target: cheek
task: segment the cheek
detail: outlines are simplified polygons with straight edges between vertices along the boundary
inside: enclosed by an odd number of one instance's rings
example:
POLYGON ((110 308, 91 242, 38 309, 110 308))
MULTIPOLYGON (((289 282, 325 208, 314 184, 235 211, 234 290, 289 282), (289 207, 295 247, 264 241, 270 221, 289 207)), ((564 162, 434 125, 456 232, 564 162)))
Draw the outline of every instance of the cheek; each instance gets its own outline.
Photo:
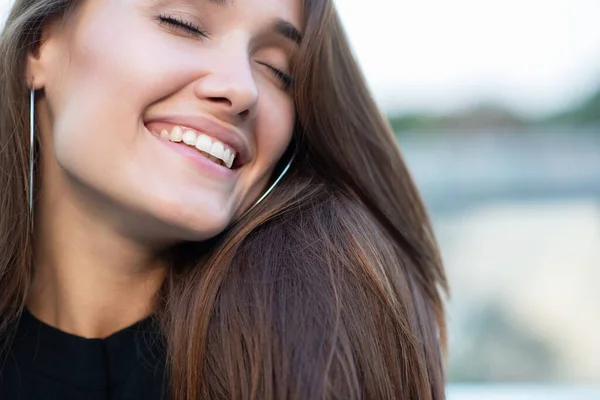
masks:
POLYGON ((287 96, 281 94, 277 94, 264 99, 265 96, 261 99, 256 129, 257 159, 266 170, 270 171, 280 159, 290 143, 292 137, 295 121, 295 108, 291 99, 287 96))
POLYGON ((52 117, 55 146, 60 163, 77 163, 77 168, 92 168, 94 164, 113 160, 108 165, 115 165, 116 160, 132 160, 142 115, 147 107, 158 99, 174 92, 186 82, 185 66, 178 62, 184 53, 179 48, 170 45, 169 37, 148 18, 132 17, 132 13, 118 13, 108 7, 103 8, 98 5, 97 9, 89 13, 93 18, 82 17, 77 23, 57 56, 55 74, 46 90, 52 117))
POLYGON ((136 111, 140 113, 144 107, 169 93, 174 93, 188 82, 192 64, 197 63, 197 59, 191 60, 190 49, 163 31, 151 17, 131 11, 114 10, 109 6, 103 8, 99 4, 97 10, 88 13, 89 17, 80 19, 77 25, 60 64, 65 65, 67 70, 62 75, 67 84, 65 90, 79 98, 93 96, 102 97, 109 107, 113 103, 121 110, 136 111))
POLYGON ((248 166, 244 181, 244 194, 240 196, 240 203, 236 206, 237 210, 236 214, 238 218, 264 191, 273 173, 274 168, 283 155, 291 140, 295 123, 295 108, 292 100, 287 95, 274 90, 266 93, 262 90, 259 95, 259 105, 258 116, 255 123, 254 135, 256 158, 253 164, 248 166))

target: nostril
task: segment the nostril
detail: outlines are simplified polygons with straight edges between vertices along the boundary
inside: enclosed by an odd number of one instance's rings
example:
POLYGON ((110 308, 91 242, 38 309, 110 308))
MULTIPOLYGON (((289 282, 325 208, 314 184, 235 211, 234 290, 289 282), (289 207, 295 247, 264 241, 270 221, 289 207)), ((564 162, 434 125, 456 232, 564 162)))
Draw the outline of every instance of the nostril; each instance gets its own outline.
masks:
POLYGON ((239 106, 228 97, 222 97, 212 96, 207 99, 214 104, 220 105, 226 108, 229 112, 233 113, 237 113, 237 117, 239 118, 246 119, 250 117, 251 111, 249 108, 243 108, 242 110, 243 105, 239 103, 239 106))
POLYGON ((231 102, 228 98, 224 97, 211 97, 211 99, 213 102, 220 103, 224 103, 230 106, 233 104, 231 102))

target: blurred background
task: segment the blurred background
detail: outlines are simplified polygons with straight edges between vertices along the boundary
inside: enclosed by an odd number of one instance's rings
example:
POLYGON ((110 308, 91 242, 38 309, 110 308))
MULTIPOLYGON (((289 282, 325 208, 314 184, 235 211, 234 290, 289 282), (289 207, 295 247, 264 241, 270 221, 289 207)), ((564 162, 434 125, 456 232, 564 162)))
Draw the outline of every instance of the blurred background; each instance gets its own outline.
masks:
POLYGON ((600 0, 335 0, 356 55, 380 105, 388 115, 406 159, 431 213, 453 293, 448 304, 450 341, 449 400, 499 399, 524 400, 600 400, 600 161, 600 0))
MULTIPOLYGON (((600 400, 600 128, 600 0, 335 0, 357 57, 376 98, 390 120, 411 171, 430 210, 453 291, 448 303, 450 342, 449 377, 449 400, 600 400)), ((11 0, 0 0, 0 18, 6 15, 11 0)))

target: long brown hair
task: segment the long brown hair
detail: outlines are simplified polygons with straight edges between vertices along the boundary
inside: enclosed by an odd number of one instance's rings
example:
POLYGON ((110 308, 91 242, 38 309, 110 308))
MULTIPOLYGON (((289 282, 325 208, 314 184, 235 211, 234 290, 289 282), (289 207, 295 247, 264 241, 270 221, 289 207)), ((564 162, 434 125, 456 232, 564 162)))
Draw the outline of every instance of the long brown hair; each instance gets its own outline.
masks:
MULTIPOLYGON (((208 244, 184 243, 172 251, 173 266, 159 294, 160 304, 156 314, 167 348, 168 380, 172 399, 373 399, 444 400, 444 358, 446 338, 443 297, 448 287, 427 213, 403 161, 389 126, 374 103, 348 44, 331 0, 305 0, 305 33, 296 73, 295 95, 298 121, 293 144, 298 154, 289 173, 265 201, 208 244)), ((41 27, 52 18, 65 16, 76 0, 16 0, 0 41, 0 268, 0 334, 8 336, 22 311, 31 276, 33 225, 28 212, 28 189, 29 157, 27 92, 24 75, 26 55, 39 41, 41 27)))

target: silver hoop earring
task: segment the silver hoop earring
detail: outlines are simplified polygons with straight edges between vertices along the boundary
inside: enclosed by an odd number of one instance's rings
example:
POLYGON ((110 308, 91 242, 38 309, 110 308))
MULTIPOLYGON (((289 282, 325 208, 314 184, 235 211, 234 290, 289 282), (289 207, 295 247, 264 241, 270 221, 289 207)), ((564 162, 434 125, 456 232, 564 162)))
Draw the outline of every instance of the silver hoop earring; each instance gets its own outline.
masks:
POLYGON ((34 193, 33 195, 34 179, 34 152, 35 118, 35 91, 33 87, 31 87, 30 92, 30 142, 29 177, 29 209, 30 215, 33 215, 33 201, 34 193))
POLYGON ((247 213, 255 207, 260 203, 268 196, 289 170, 295 158, 296 154, 294 153, 280 174, 277 178, 273 183, 257 201, 245 212, 247 213))

